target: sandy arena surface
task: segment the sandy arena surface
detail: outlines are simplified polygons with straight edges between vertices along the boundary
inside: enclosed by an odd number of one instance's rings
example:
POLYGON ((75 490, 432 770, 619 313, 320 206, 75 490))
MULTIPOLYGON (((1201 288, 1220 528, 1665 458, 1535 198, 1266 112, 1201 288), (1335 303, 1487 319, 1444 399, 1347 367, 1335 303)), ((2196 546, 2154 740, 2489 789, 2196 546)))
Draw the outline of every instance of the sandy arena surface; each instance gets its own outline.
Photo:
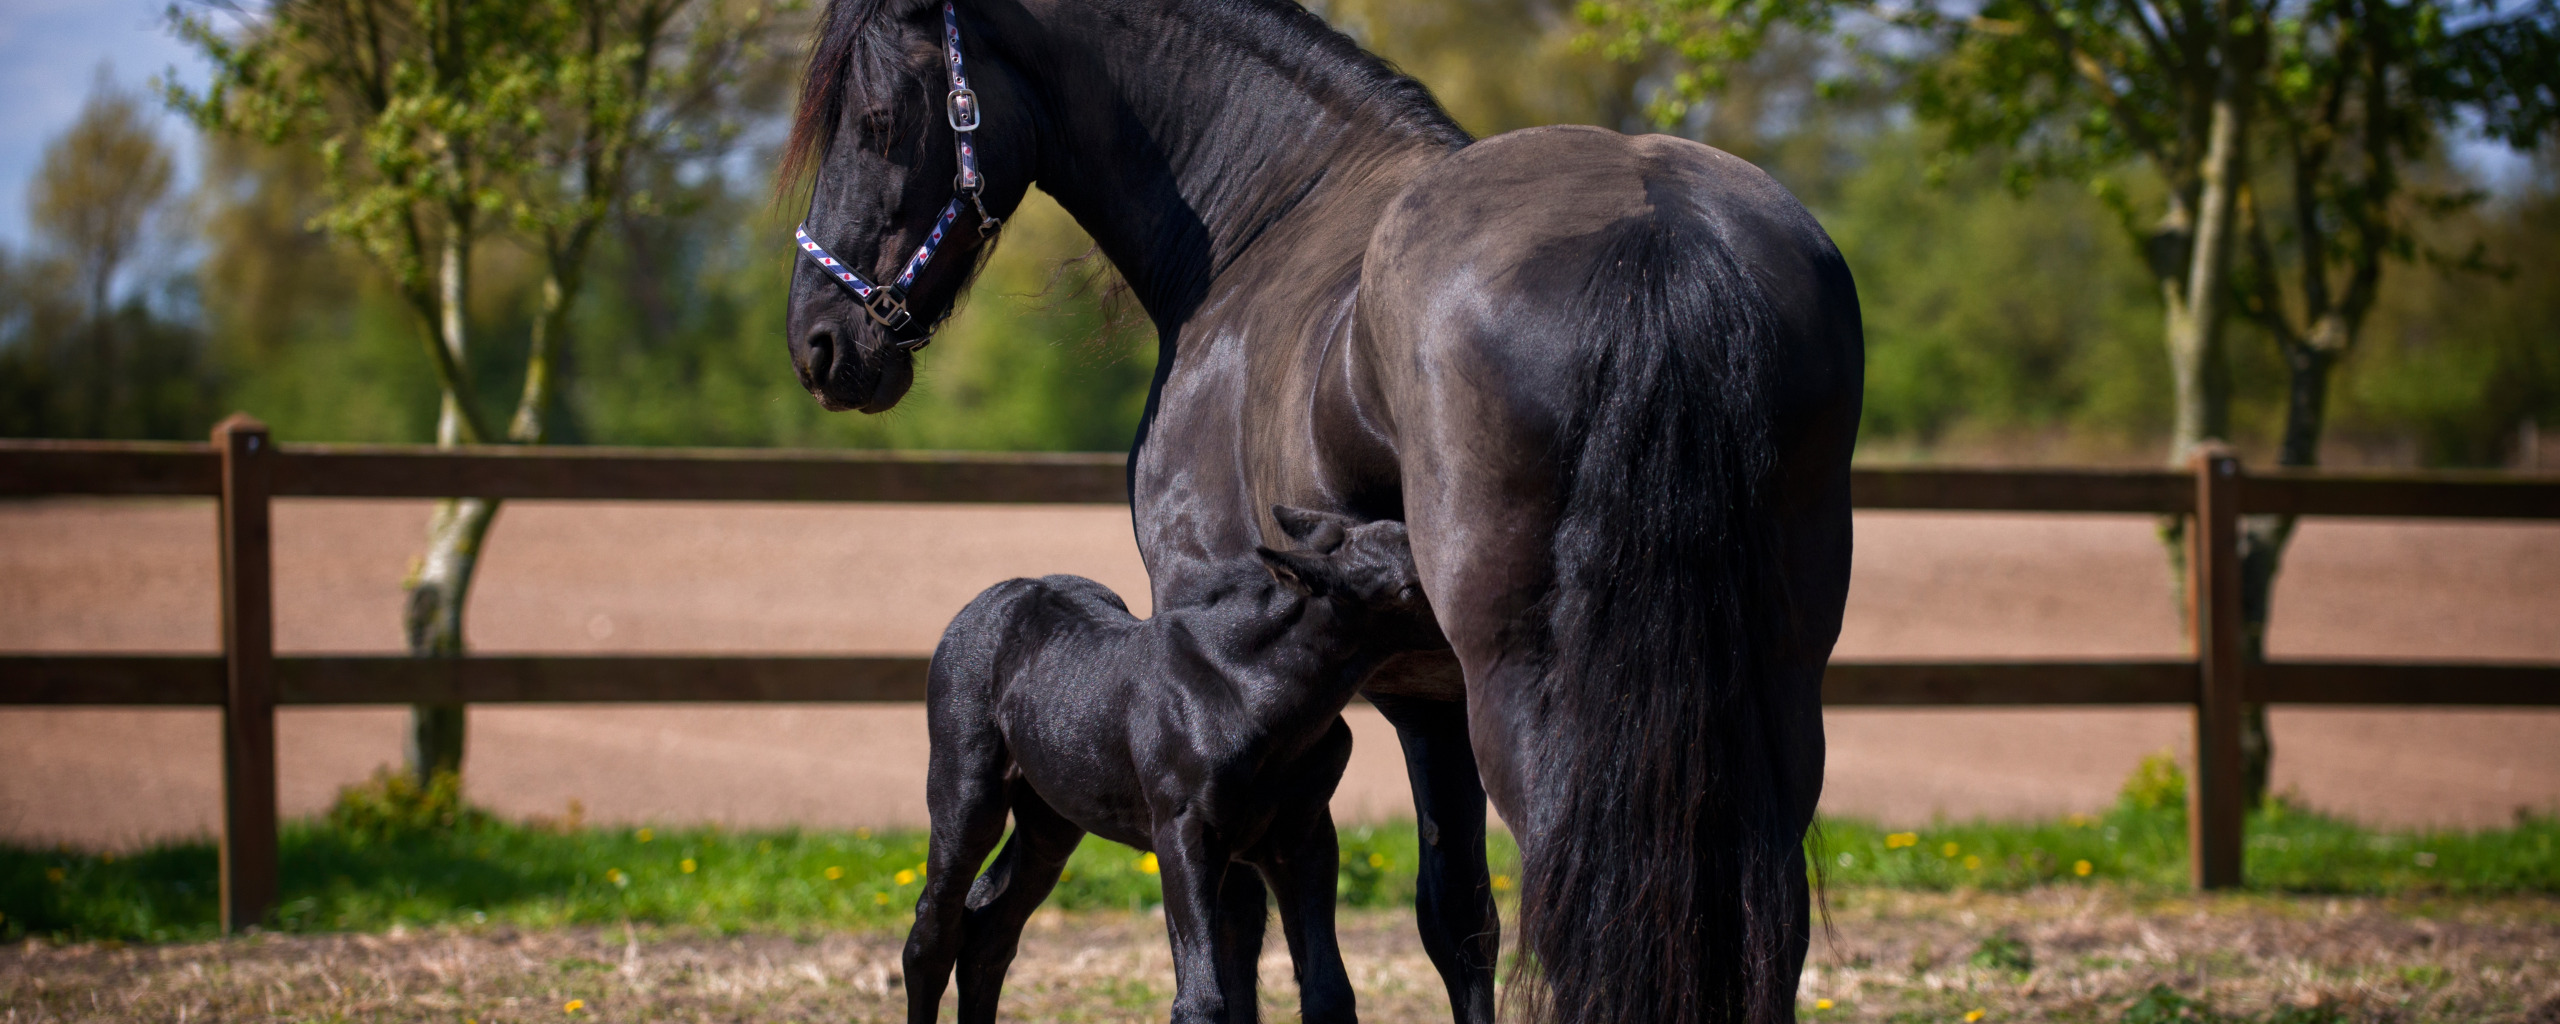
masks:
MULTIPOLYGON (((1798 999, 1809 1021, 2110 1021, 2155 984, 2254 1021, 2282 1008, 2327 1010, 2311 1020, 2381 1024, 2550 1024, 2560 1016, 2560 922, 2548 900, 2470 901, 2457 905, 2322 898, 2227 898, 2136 901, 2101 887, 2053 886, 2023 894, 1835 892, 1831 932, 1816 939, 1798 999)), ((26 1023, 262 1019, 497 1022, 591 1017, 598 1020, 902 1020, 906 995, 895 932, 717 935, 617 928, 531 931, 469 927, 371 935, 268 936, 214 943, 144 946, 24 943, 0 949, 0 1004, 26 1023)), ((1007 1019, 1076 1022, 1162 1021, 1174 985, 1160 917, 1042 911, 1031 922, 999 1003, 1007 1019)), ((1385 1024, 1427 1024, 1449 1020, 1445 990, 1417 944, 1409 912, 1347 912, 1338 930, 1362 1019, 1385 1024)), ((1276 928, 1260 963, 1263 1020, 1295 1020, 1295 985, 1276 928)))
MULTIPOLYGON (((521 503, 501 513, 470 613, 471 643, 482 652, 921 653, 979 588, 1008 576, 1071 571, 1103 580, 1145 612, 1145 589, 1124 511, 1092 508, 521 503)), ((921 824, 924 740, 920 707, 662 706, 475 708, 467 773, 473 798, 509 814, 555 813, 576 799, 592 820, 838 826, 921 824)), ((1843 657, 2174 656, 2182 649, 2172 594, 2149 520, 2142 517, 1863 513, 1843 657)), ((2560 526, 2323 521, 2303 527, 2280 586, 2272 643, 2279 656, 2560 660, 2560 526)), ((1831 713, 1827 809, 1896 821, 2056 814, 2102 807, 2139 756, 2186 743, 2183 711, 1843 711, 1831 713)), ((209 502, 0 502, 0 650, 179 653, 214 649, 217 615, 209 502)), ((2560 805, 2560 712, 2401 709, 2278 711, 2277 783, 2317 806, 2379 823, 2487 826, 2560 805)), ((0 839, 116 846, 211 830, 217 819, 216 715, 205 710, 0 710, 0 839)), ((401 576, 420 539, 428 506, 419 502, 292 501, 277 506, 278 639, 287 652, 396 651, 401 576)), ((283 802, 289 815, 318 810, 336 787, 400 757, 402 710, 290 709, 279 716, 283 802)), ((1349 820, 1410 815, 1392 735, 1373 714, 1354 710, 1358 749, 1336 807, 1349 820)))

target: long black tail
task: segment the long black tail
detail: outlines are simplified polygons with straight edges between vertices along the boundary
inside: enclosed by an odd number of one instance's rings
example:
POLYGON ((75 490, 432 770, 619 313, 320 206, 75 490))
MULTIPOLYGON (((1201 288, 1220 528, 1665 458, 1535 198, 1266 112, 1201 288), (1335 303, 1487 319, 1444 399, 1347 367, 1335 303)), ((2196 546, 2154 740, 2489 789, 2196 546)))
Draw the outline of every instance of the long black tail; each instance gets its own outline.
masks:
POLYGON ((1579 421, 1570 428, 1568 502, 1553 544, 1559 587, 1548 613, 1552 658, 1540 695, 1550 728, 1532 780, 1539 812, 1526 831, 1520 984, 1531 1018, 1570 1023, 1790 1021, 1804 935, 1803 823, 1781 761, 1788 679, 1789 612, 1773 531, 1771 406, 1777 325, 1763 290, 1701 218, 1673 215, 1624 224, 1597 264, 1576 323, 1588 340, 1579 421))

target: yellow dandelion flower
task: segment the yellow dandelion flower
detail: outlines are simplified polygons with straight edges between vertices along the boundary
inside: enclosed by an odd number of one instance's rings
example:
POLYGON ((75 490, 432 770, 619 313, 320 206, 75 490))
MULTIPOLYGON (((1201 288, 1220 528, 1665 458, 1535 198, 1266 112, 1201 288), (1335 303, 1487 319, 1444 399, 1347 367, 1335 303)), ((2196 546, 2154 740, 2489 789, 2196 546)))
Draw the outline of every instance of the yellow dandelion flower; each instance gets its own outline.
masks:
POLYGON ((1980 856, 1969 855, 1964 858, 1963 864, 1965 868, 1970 871, 1979 871, 1983 865, 1980 856))
POLYGON ((572 999, 563 1004, 563 1012, 569 1014, 574 1014, 580 1011, 586 1006, 582 999, 572 999))
POLYGON ((1918 833, 1904 832, 1889 834, 1886 838, 1886 847, 1890 850, 1917 846, 1919 839, 1918 833))
POLYGON ((679 867, 681 872, 687 874, 695 873, 698 867, 697 862, 691 858, 685 858, 680 860, 679 867))
POLYGON ((605 880, 609 883, 619 886, 627 884, 627 876, 619 868, 609 868, 604 874, 605 880))
POLYGON ((1146 852, 1137 861, 1137 869, 1142 873, 1150 875, 1158 874, 1160 870, 1160 864, 1158 856, 1152 852, 1146 852))
POLYGON ((875 904, 884 907, 890 905, 891 900, 887 892, 875 893, 875 904))
POLYGON ((46 869, 45 876, 48 882, 57 883, 63 882, 67 876, 63 868, 56 867, 46 869))
POLYGON ((2094 867, 2091 861, 2084 859, 2074 862, 2073 869, 2074 874, 2081 877, 2086 877, 2092 874, 2094 867))
POLYGON ((653 829, 644 827, 637 830, 635 834, 636 840, 641 843, 648 843, 654 840, 654 833, 653 829))
POLYGON ((895 884, 899 886, 904 886, 914 883, 916 877, 913 871, 902 869, 893 876, 895 884))
POLYGON ((1958 843, 1950 841, 1944 844, 1941 849, 1942 855, 1947 858, 1953 858, 1957 856, 1961 849, 1958 843))
POLYGON ((1818 1011, 1826 1011, 1834 1008, 1834 1001, 1824 998, 1815 1000, 1814 1009, 1818 1011))
POLYGON ((929 873, 929 863, 920 861, 915 867, 914 870, 918 877, 926 877, 929 873))
POLYGON ((1383 869, 1388 866, 1389 861, 1383 854, 1372 852, 1367 858, 1367 862, 1372 868, 1383 869))
POLYGON ((1510 876, 1503 874, 1495 874, 1491 882, 1493 888, 1498 891, 1510 891, 1514 886, 1514 881, 1510 876))
POLYGON ((1986 1011, 1980 1008, 1976 1008, 1967 1012, 1964 1016, 1964 1020, 1969 1024, 1980 1021, 1986 1016, 1986 1011))
POLYGON ((828 880, 833 881, 841 880, 844 876, 844 870, 839 866, 831 866, 824 869, 824 875, 828 880))

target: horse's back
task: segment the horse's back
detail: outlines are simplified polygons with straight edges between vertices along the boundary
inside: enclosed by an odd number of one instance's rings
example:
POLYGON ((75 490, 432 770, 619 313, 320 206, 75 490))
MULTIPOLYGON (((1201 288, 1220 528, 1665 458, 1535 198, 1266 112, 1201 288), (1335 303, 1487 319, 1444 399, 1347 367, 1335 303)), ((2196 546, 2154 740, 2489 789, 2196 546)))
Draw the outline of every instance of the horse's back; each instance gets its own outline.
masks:
MULTIPOLYGON (((1700 143, 1663 135, 1631 136, 1587 126, 1550 126, 1499 134, 1458 151, 1415 178, 1392 203, 1372 233, 1363 271, 1361 312, 1372 328, 1400 321, 1456 342, 1455 331, 1508 339, 1527 333, 1578 329, 1565 315, 1594 284, 1615 280, 1614 268, 1599 266, 1614 242, 1631 232, 1663 232, 1689 245, 1714 245, 1730 252, 1766 294, 1793 355, 1814 363, 1803 371, 1835 387, 1840 363, 1857 364, 1861 334, 1853 286, 1839 252, 1811 214, 1784 187, 1751 163, 1700 143)), ((1506 359, 1566 361, 1583 354, 1578 344, 1528 347, 1506 359)))

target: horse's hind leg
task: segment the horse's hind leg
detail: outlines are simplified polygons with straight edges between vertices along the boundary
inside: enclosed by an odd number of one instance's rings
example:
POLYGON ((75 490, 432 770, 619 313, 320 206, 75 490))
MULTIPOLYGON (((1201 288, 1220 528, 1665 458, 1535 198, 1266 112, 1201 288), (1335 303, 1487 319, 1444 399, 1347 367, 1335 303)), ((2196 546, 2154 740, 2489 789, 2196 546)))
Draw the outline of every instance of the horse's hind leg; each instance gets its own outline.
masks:
POLYGON ((1084 831, 1052 810, 1026 783, 1016 780, 1010 788, 1015 830, 969 894, 958 967, 959 1024, 993 1024, 1004 974, 1018 949, 1019 937, 1032 913, 1053 889, 1084 831))
POLYGON ((1492 894, 1486 855, 1486 798, 1469 736, 1465 703, 1372 695, 1372 702, 1398 731, 1415 800, 1420 844, 1416 905, 1417 924, 1424 947, 1449 992, 1454 1020, 1460 1024, 1490 1024, 1494 1019, 1494 973, 1498 956, 1500 925, 1492 894))
POLYGON ((990 727, 963 735, 936 735, 928 771, 928 797, 932 824, 927 871, 904 955, 905 982, 908 989, 910 1024, 931 1024, 937 1017, 940 1000, 964 941, 964 902, 976 870, 1003 835, 1006 812, 1006 757, 1000 737, 990 727))

